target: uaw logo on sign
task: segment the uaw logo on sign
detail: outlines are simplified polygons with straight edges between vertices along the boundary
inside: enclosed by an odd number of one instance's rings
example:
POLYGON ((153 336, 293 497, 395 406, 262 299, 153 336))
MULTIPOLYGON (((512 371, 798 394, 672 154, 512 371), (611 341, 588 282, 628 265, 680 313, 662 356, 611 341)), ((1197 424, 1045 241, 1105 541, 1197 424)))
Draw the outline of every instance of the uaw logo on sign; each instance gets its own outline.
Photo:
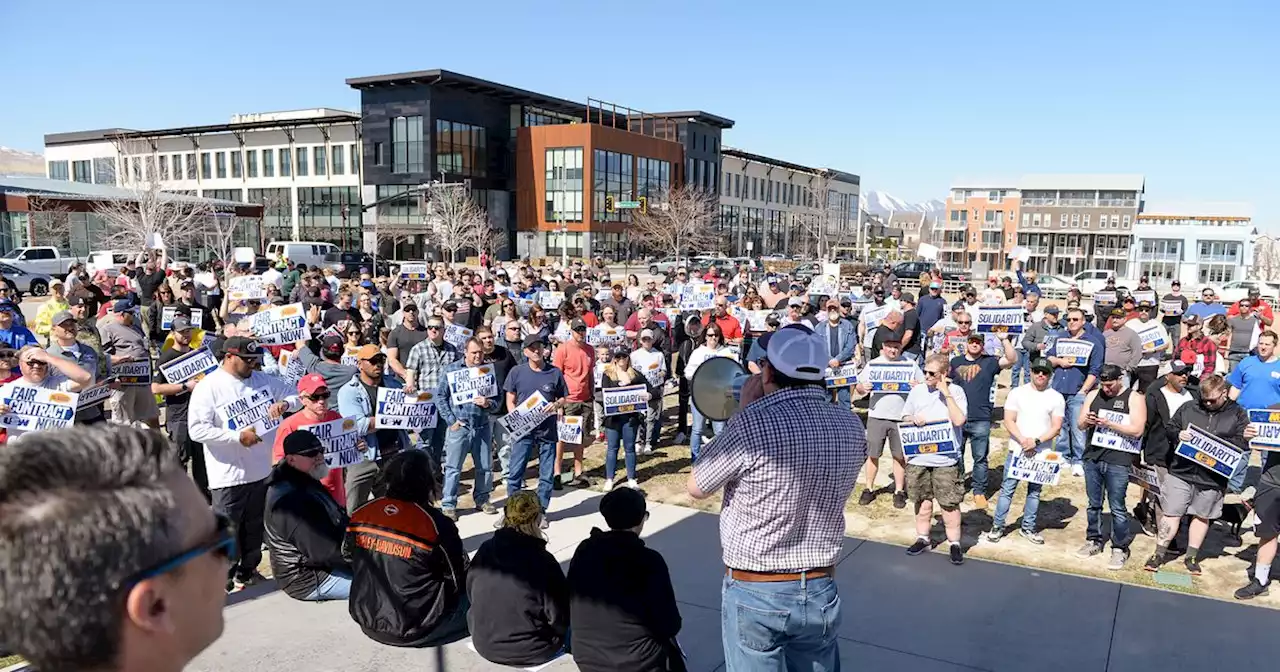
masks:
POLYGON ((891 394, 907 394, 911 388, 911 382, 921 379, 922 375, 914 362, 872 362, 866 368, 866 382, 870 387, 872 393, 891 394))
POLYGON ((375 459, 376 448, 359 449, 360 435, 355 421, 349 418, 342 418, 336 420, 298 427, 298 431, 309 431, 319 439, 324 449, 324 459, 329 468, 340 468, 375 459))
POLYGON ((212 354, 206 346, 186 353, 166 363, 160 365, 160 369, 169 383, 174 384, 180 384, 192 379, 200 380, 206 375, 216 369, 218 365, 212 354))
POLYGON ((118 363, 112 366, 112 374, 125 386, 135 386, 150 385, 152 373, 151 361, 147 358, 139 361, 118 363))
POLYGON ((69 427, 73 424, 78 402, 78 393, 34 387, 18 384, 7 385, 0 397, 0 404, 8 407, 8 412, 0 418, 0 425, 11 432, 26 432, 69 427))
POLYGON ((546 399, 540 391, 535 391, 532 395, 523 401, 513 410, 499 420, 508 434, 508 439, 514 441, 522 438, 548 419, 551 402, 546 399))
POLYGON ((447 373, 447 378, 453 403, 457 405, 472 403, 479 397, 493 397, 497 395, 496 374, 494 368, 489 365, 482 365, 477 367, 467 367, 447 373))
POLYGON ((899 431, 903 452, 906 457, 930 455, 955 456, 959 454, 959 446, 956 440, 953 424, 946 420, 918 426, 903 424, 899 425, 899 431))
MULTIPOLYGON (((1099 426, 1094 429, 1091 445, 1127 453, 1136 454, 1141 453, 1141 439, 1123 435, 1109 428, 1099 426)), ((1122 425, 1126 424, 1130 421, 1128 414, 1100 408, 1098 415, 1101 419, 1122 425)))
POLYGON ((849 387, 856 384, 858 368, 856 364, 848 364, 833 368, 828 368, 826 372, 825 382, 826 388, 838 388, 849 387))
POLYGON ((1055 342, 1056 356, 1067 359, 1073 367, 1087 365, 1094 346, 1093 342, 1083 339, 1060 338, 1055 342))
POLYGON ((1024 326, 1025 309, 1021 306, 979 306, 976 311, 975 322, 975 329, 978 333, 1007 334, 1018 334, 1022 332, 1024 326))
POLYGON ((1191 440, 1180 442, 1175 449, 1175 454, 1189 460, 1221 477, 1229 479, 1244 460, 1244 453, 1234 446, 1220 440, 1210 433, 1192 424, 1186 429, 1191 435, 1191 440))
POLYGON ((265 345, 282 345, 308 339, 310 335, 306 319, 306 313, 300 302, 283 306, 277 306, 254 314, 251 318, 251 328, 258 343, 265 345))
POLYGON ((1009 458, 1006 464, 1006 477, 1042 485, 1056 485, 1065 463, 1060 453, 1050 450, 1043 450, 1032 456, 1026 455, 1020 447, 1010 439, 1010 447, 1009 458))
POLYGON ((609 416, 644 411, 648 409, 647 388, 644 384, 602 389, 603 395, 604 416, 609 416))
POLYGON ((271 388, 263 388, 252 388, 249 394, 218 407, 217 412, 224 419, 227 428, 237 432, 252 428, 256 431, 260 439, 264 439, 267 434, 275 430, 281 422, 280 418, 271 418, 268 410, 275 402, 271 388))
POLYGON ((1260 409, 1248 409, 1250 423, 1254 426, 1258 434, 1249 441, 1250 448, 1263 451, 1280 451, 1280 410, 1260 409))

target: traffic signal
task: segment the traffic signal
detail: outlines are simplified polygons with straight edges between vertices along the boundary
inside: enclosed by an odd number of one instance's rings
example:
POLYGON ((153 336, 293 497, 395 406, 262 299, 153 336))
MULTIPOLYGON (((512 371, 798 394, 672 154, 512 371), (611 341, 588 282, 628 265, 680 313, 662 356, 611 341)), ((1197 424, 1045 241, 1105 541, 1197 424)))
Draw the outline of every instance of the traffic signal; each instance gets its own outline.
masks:
POLYGON ((605 212, 610 213, 615 213, 615 203, 614 199, 612 195, 605 195, 605 212))
POLYGON ((647 196, 642 196, 638 199, 639 203, 639 209, 641 213, 647 213, 647 196))

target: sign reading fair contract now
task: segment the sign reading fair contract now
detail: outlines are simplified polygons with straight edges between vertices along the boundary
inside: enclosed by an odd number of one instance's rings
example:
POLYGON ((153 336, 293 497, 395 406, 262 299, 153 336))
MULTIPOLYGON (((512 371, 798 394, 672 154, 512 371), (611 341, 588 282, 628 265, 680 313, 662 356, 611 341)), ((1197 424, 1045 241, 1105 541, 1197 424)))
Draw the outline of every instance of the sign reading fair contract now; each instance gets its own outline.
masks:
POLYGON ((508 435, 509 440, 514 441, 522 438, 540 425, 549 417, 549 409, 552 404, 542 395, 540 391, 536 391, 500 420, 508 435))
POLYGON ((602 324, 595 327, 592 327, 587 330, 586 337, 587 343, 593 347, 611 347, 625 343, 626 338, 624 328, 620 326, 615 327, 611 327, 602 324))
POLYGON ((648 409, 648 394, 646 386, 644 384, 602 389, 603 397, 604 415, 609 416, 644 411, 648 409))
POLYGON ((482 365, 477 367, 469 367, 447 373, 447 377, 454 406, 471 403, 481 397, 493 397, 497 395, 496 375, 493 365, 482 365))
POLYGON ((281 418, 271 418, 268 413, 269 407, 276 402, 269 388, 254 389, 250 394, 218 407, 215 412, 225 423, 227 428, 239 432, 250 428, 254 429, 260 439, 266 440, 266 435, 276 429, 281 422, 281 418))
POLYGON ((373 461, 376 457, 376 449, 372 448, 360 449, 360 435, 357 431, 357 423, 353 420, 346 417, 331 421, 298 427, 298 429, 310 431, 319 439, 323 447, 325 463, 331 468, 340 468, 363 462, 373 461))
POLYGON ((0 401, 0 405, 8 406, 8 412, 0 418, 0 425, 12 432, 25 432, 69 427, 73 424, 78 402, 78 393, 68 392, 18 384, 9 386, 0 401))
POLYGON ((201 347, 161 365, 160 368, 167 381, 172 384, 180 384, 192 379, 199 380, 217 368, 218 364, 207 347, 201 347))
POLYGON ((911 388, 911 382, 923 377, 915 362, 905 361, 903 362, 871 362, 866 368, 865 372, 866 382, 870 387, 873 393, 886 393, 907 394, 911 388))
POLYGON ((1071 366, 1086 366, 1088 362, 1094 347, 1094 343, 1088 340, 1082 339, 1059 338, 1055 344, 1057 357, 1067 359, 1071 366))
POLYGON ((1248 442, 1251 449, 1266 451, 1280 451, 1280 410, 1260 409, 1248 409, 1249 422, 1253 425, 1259 434, 1248 442))
MULTIPOLYGON (((1141 438, 1135 438, 1123 435, 1109 428, 1099 426, 1094 428, 1091 445, 1127 453, 1137 454, 1141 452, 1141 438)), ((1099 409, 1098 414, 1099 418, 1122 425, 1128 424, 1129 420, 1128 414, 1105 409, 1099 409)))
POLYGON ((251 318, 251 328, 259 345, 282 345, 299 341, 310 337, 305 310, 300 302, 283 306, 277 306, 255 313, 251 318))
POLYGON ((955 436, 954 426, 947 420, 915 426, 904 423, 898 426, 903 452, 905 457, 928 455, 959 455, 959 446, 955 436))
POLYGON ((976 311, 975 322, 975 329, 978 333, 1007 334, 1017 334, 1023 332, 1025 312, 1023 306, 979 306, 976 311))
POLYGON ((679 307, 681 311, 709 309, 713 307, 715 294, 714 285, 703 283, 685 285, 679 297, 679 307))
POLYGON ((562 442, 576 444, 581 444, 583 435, 583 416, 564 416, 558 420, 557 426, 558 440, 562 442))
POLYGON ((1191 440, 1180 442, 1175 449, 1175 453, 1220 476, 1229 479, 1244 460, 1244 454, 1237 447, 1219 439, 1212 434, 1192 424, 1186 429, 1191 435, 1191 440))
POLYGON ((1010 450, 1005 473, 1007 477, 1019 480, 1042 485, 1057 485, 1064 464, 1061 453, 1051 450, 1043 450, 1031 456, 1026 455, 1021 446, 1010 440, 1010 450))
POLYGON ((393 429, 411 431, 418 431, 435 428, 437 421, 437 412, 433 393, 424 390, 415 395, 407 395, 403 390, 380 387, 377 392, 375 415, 375 429, 393 429))

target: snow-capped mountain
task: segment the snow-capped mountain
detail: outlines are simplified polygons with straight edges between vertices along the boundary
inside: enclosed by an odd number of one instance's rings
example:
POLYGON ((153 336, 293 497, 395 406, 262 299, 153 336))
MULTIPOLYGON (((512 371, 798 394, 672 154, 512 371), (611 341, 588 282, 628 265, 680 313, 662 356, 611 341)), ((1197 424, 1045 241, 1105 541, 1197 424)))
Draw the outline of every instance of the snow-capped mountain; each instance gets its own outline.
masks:
POLYGON ((0 175, 31 176, 45 176, 45 164, 42 154, 23 151, 0 146, 0 175))
POLYGON ((941 215, 945 210, 945 202, 933 199, 919 203, 909 203, 890 194, 874 190, 868 190, 861 193, 860 198, 863 210, 875 214, 887 215, 891 212, 922 212, 929 215, 941 215))

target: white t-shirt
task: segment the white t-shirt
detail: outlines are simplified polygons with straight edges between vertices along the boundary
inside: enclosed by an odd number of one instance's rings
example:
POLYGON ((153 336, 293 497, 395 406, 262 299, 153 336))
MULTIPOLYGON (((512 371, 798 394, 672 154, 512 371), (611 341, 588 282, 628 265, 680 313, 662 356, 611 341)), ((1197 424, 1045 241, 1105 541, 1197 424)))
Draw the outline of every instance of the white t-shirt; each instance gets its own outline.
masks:
POLYGON ((1185 389, 1179 393, 1175 393, 1170 390, 1167 385, 1161 385, 1160 390, 1166 401, 1169 408, 1169 416, 1172 417, 1182 405, 1192 400, 1192 396, 1185 389))
MULTIPOLYGON (((880 393, 872 392, 869 408, 869 418, 898 421, 902 418, 907 395, 896 393, 880 393)), ((912 361, 903 357, 893 360, 880 356, 867 363, 858 373, 858 381, 866 381, 869 364, 878 363, 896 362, 900 363, 912 361)), ((924 383, 923 372, 917 367, 914 372, 913 380, 919 383, 924 383)))
MULTIPOLYGON (((906 400, 903 412, 904 422, 910 422, 912 416, 919 415, 930 423, 949 419, 949 408, 936 390, 930 390, 927 384, 921 384, 911 389, 906 400)), ((931 467, 950 466, 957 462, 957 458, 950 455, 916 455, 908 458, 907 462, 914 465, 931 467)), ((963 411, 967 408, 967 397, 963 389, 955 383, 950 383, 950 392, 959 408, 963 411)), ((954 426, 955 438, 958 444, 961 437, 963 424, 954 426)))
POLYGON ((665 356, 661 351, 656 349, 651 351, 639 348, 631 352, 630 359, 633 368, 641 373, 650 385, 656 387, 666 379, 665 356))
MULTIPOLYGON (((1028 383, 1016 388, 1009 393, 1004 406, 1006 412, 1017 412, 1016 426, 1022 436, 1037 439, 1045 434, 1052 425, 1052 418, 1056 417, 1061 418, 1065 416, 1065 400, 1061 393, 1048 387, 1043 391, 1037 390, 1033 384, 1028 383)), ((1017 452, 1023 450, 1011 436, 1009 440, 1009 450, 1017 452)))
POLYGON ((277 289, 283 290, 283 274, 274 268, 269 268, 261 274, 264 282, 270 283, 276 285, 277 289))

